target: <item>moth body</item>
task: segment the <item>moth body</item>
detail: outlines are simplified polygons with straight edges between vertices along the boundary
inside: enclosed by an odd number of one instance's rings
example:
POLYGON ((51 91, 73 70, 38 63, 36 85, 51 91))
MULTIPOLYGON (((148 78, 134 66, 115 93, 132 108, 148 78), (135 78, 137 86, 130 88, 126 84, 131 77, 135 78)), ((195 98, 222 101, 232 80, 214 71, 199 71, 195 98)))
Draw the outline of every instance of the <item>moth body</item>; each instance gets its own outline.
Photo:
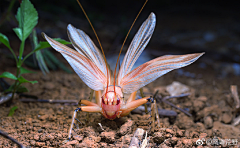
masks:
POLYGON ((92 112, 96 112, 100 113, 105 117, 111 120, 127 115, 133 110, 139 106, 153 100, 153 98, 149 96, 135 101, 137 90, 152 82, 163 75, 175 69, 187 66, 195 61, 205 53, 199 53, 180 55, 167 55, 156 58, 145 63, 133 69, 133 66, 147 45, 153 33, 156 23, 156 17, 154 13, 151 13, 147 19, 143 23, 134 37, 121 64, 118 74, 116 74, 116 69, 113 77, 114 79, 112 83, 110 73, 108 66, 102 49, 102 54, 100 51, 86 33, 81 30, 77 29, 71 25, 68 25, 68 33, 70 41, 76 50, 74 50, 52 39, 43 33, 45 38, 54 49, 62 54, 85 84, 93 90, 95 91, 96 104, 87 100, 81 100, 80 103, 87 106, 80 106, 74 111, 71 125, 69 131, 69 137, 70 139, 75 119, 77 111, 92 112), (124 103, 123 93, 127 93, 131 94, 129 98, 124 103))

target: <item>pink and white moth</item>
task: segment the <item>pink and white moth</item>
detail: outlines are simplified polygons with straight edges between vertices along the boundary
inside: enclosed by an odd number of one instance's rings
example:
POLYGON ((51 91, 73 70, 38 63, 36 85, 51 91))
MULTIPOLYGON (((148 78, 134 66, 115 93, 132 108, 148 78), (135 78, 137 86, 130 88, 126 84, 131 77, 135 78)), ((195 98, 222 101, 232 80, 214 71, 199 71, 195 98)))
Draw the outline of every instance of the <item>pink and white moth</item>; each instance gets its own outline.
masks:
POLYGON ((87 100, 81 100, 80 103, 87 106, 81 106, 74 111, 73 118, 69 133, 69 139, 71 136, 71 132, 77 111, 92 112, 99 112, 105 117, 111 120, 127 115, 133 110, 139 106, 153 100, 149 96, 141 99, 135 100, 137 91, 138 90, 163 75, 175 69, 187 66, 195 61, 205 53, 198 53, 182 55, 167 55, 159 57, 145 63, 134 69, 132 68, 140 55, 143 51, 148 43, 153 33, 156 22, 156 18, 154 13, 151 13, 144 23, 143 23, 133 39, 121 64, 118 74, 115 76, 111 75, 110 69, 108 68, 105 57, 96 46, 87 34, 81 30, 77 29, 69 24, 67 28, 70 41, 76 50, 74 50, 52 39, 43 33, 45 38, 54 49, 62 54, 63 56, 86 85, 95 91, 96 104, 87 100), (123 98, 123 93, 132 93, 126 102, 123 98))

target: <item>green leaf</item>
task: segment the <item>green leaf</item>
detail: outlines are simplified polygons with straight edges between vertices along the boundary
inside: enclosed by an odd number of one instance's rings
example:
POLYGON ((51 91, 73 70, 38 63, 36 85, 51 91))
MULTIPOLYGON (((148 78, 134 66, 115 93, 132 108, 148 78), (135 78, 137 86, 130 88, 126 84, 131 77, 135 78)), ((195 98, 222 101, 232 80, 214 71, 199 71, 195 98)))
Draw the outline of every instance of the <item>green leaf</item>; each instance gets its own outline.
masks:
MULTIPOLYGON (((51 47, 51 45, 46 41, 41 42, 43 41, 39 42, 39 43, 36 47, 34 51, 37 51, 42 49, 51 47)), ((55 40, 62 44, 67 45, 65 44, 70 44, 72 43, 59 38, 54 38, 54 40, 55 40)))
MULTIPOLYGON (((56 65, 60 68, 69 73, 72 73, 72 71, 65 66, 62 62, 57 59, 55 55, 48 50, 45 50, 44 55, 45 55, 44 58, 47 59, 49 58, 53 63, 52 64, 56 65)), ((49 65, 49 62, 48 63, 49 65)))
POLYGON ((29 90, 25 87, 23 86, 19 86, 16 91, 18 93, 29 92, 29 90))
MULTIPOLYGON (((51 47, 49 43, 47 42, 40 42, 33 51, 32 51, 24 57, 23 61, 24 61, 31 55, 37 51, 38 51, 45 48, 51 47)), ((59 43, 66 44, 71 44, 71 42, 66 41, 62 39, 57 38, 53 39, 59 42, 59 43)))
POLYGON ((3 35, 5 34, 0 33, 0 42, 2 43, 10 49, 11 49, 8 38, 6 37, 8 36, 3 35))
MULTIPOLYGON (((21 36, 22 41, 26 39, 30 34, 35 26, 37 25, 38 21, 38 14, 36 10, 32 4, 29 0, 23 0, 17 13, 16 18, 18 20, 19 24, 19 28, 21 29, 22 33, 22 38, 21 36)), ((21 34, 16 34, 19 35, 21 34)))
MULTIPOLYGON (((49 72, 49 70, 44 60, 42 52, 39 50, 34 53, 34 54, 36 58, 36 60, 40 69, 44 75, 49 72)), ((32 37, 33 45, 33 50, 35 49, 38 44, 37 33, 36 34, 36 29, 34 29, 32 33, 32 36, 29 37, 32 37)))
POLYGON ((20 67, 20 74, 31 73, 37 73, 32 71, 31 71, 22 67, 20 67))
POLYGON ((2 43, 9 48, 9 49, 13 55, 16 62, 17 62, 17 58, 14 52, 11 47, 8 39, 7 36, 3 35, 5 34, 0 33, 0 43, 2 43))
POLYGON ((13 29, 16 34, 21 41, 22 41, 22 32, 21 28, 15 28, 13 29))
POLYGON ((36 57, 39 67, 45 76, 46 73, 49 73, 49 70, 45 62, 41 51, 36 51, 35 53, 36 57))
POLYGON ((11 108, 9 112, 8 117, 14 116, 12 115, 14 114, 16 109, 19 109, 17 108, 19 107, 15 106, 11 108))
POLYGON ((70 44, 72 43, 64 40, 65 39, 57 38, 53 38, 53 40, 58 41, 60 43, 65 44, 63 45, 70 44))
POLYGON ((36 81, 29 81, 24 78, 21 76, 18 78, 18 81, 21 83, 29 83, 34 84, 39 82, 36 81))
POLYGON ((17 80, 17 77, 11 73, 9 72, 3 72, 0 76, 0 78, 11 78, 9 79, 17 80))
POLYGON ((14 88, 14 84, 12 84, 8 89, 4 90, 4 93, 13 92, 14 88))
POLYGON ((53 70, 57 70, 58 67, 57 66, 46 53, 45 51, 44 56, 44 58, 49 68, 53 70))

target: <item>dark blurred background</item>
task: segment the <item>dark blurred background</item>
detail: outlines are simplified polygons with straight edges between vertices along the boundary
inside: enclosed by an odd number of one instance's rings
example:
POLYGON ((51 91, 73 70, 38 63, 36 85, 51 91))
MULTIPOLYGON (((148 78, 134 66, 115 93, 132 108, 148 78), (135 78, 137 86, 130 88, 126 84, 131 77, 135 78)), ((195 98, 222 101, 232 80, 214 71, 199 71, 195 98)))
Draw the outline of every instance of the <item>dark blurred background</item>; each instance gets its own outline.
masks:
MULTIPOLYGON (((150 13, 155 12, 157 19, 157 24, 152 38, 145 51, 145 54, 151 56, 145 59, 151 59, 166 54, 182 54, 198 52, 207 52, 201 59, 203 63, 199 66, 205 68, 209 64, 215 69, 221 71, 220 75, 224 76, 228 74, 228 70, 236 75, 240 75, 240 12, 238 1, 233 0, 227 1, 220 1, 214 0, 210 1, 202 0, 190 1, 168 0, 149 0, 142 12, 132 30, 125 45, 123 53, 125 52, 135 34, 140 26, 150 13)), ((80 0, 83 6, 94 26, 99 36, 100 40, 107 55, 117 54, 126 35, 132 23, 145 1, 143 0, 125 0, 117 1, 103 0, 99 1, 91 0, 80 0)), ((68 40, 66 26, 70 24, 84 31, 93 39, 94 43, 98 46, 96 39, 82 11, 75 0, 62 1, 56 0, 31 0, 39 14, 39 22, 36 29, 38 34, 39 40, 43 40, 40 33, 44 32, 51 37, 56 37, 68 40)), ((0 31, 8 36, 10 41, 18 39, 12 30, 12 28, 17 26, 17 21, 10 17, 6 20, 4 17, 10 3, 10 0, 1 0, 0 5, 0 13, 1 17, 0 22, 0 31)), ((14 5, 11 12, 14 16, 16 13, 17 7, 19 7, 19 1, 15 1, 14 5)))

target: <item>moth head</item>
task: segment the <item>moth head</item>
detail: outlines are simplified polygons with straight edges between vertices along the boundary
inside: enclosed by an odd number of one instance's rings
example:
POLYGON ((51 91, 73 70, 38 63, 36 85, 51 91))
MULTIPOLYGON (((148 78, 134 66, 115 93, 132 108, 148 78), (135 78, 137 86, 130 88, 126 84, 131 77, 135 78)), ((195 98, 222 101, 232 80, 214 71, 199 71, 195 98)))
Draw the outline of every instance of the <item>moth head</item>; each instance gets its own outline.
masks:
POLYGON ((120 106, 122 102, 122 92, 118 91, 120 90, 121 90, 121 89, 117 87, 117 89, 116 87, 114 92, 113 90, 113 86, 111 86, 107 89, 109 90, 105 93, 104 94, 101 99, 102 99, 101 104, 103 113, 102 111, 102 113, 106 118, 114 120, 112 119, 114 119, 119 115, 120 111, 120 106))

